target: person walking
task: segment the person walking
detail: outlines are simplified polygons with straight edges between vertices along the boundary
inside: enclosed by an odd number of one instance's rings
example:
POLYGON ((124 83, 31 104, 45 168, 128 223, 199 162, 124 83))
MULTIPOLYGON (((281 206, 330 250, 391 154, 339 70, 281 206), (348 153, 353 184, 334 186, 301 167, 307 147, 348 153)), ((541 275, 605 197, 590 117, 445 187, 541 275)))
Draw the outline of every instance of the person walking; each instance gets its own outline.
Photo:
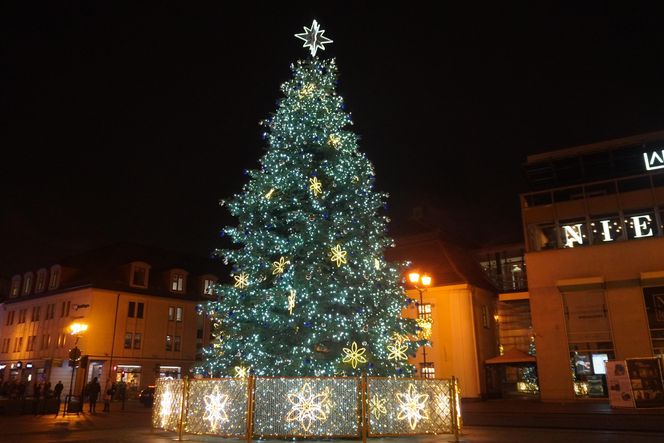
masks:
POLYGON ((101 388, 95 376, 88 386, 87 393, 89 397, 89 412, 96 413, 96 403, 98 399, 101 388))
POLYGON ((54 395, 59 403, 61 399, 61 394, 63 390, 64 387, 61 381, 58 381, 54 388, 54 395))

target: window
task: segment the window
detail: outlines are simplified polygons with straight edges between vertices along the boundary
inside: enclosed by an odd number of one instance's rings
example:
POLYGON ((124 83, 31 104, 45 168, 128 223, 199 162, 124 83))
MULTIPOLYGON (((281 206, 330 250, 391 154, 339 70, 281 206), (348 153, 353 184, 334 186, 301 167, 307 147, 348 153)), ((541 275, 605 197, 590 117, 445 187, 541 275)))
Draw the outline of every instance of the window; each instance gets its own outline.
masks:
POLYGON ((70 301, 63 301, 61 305, 61 318, 69 316, 70 310, 70 301))
POLYGON ((174 272, 171 275, 171 291, 178 292, 183 292, 184 290, 184 275, 180 273, 174 272))
POLYGON ((59 265, 55 265, 51 267, 51 271, 50 276, 48 289, 51 290, 57 289, 59 285, 61 267, 59 265))
POLYGON ((653 355, 660 357, 664 356, 664 287, 649 287, 643 289, 645 305, 647 314, 651 340, 653 351, 653 355))
POLYGON ((175 320, 178 322, 182 322, 183 318, 183 308, 181 307, 177 307, 176 310, 176 315, 175 320))
POLYGON ((33 306, 31 320, 32 322, 36 322, 39 321, 40 317, 40 306, 35 306, 34 308, 33 306))
POLYGON ((55 304, 48 304, 47 307, 45 318, 45 320, 53 319, 54 315, 55 308, 55 304))
POLYGON ((1 352, 4 353, 8 353, 9 351, 10 342, 10 338, 5 338, 3 340, 1 352))
POLYGON ((173 306, 169 306, 168 309, 168 319, 169 321, 173 321, 174 319, 174 313, 175 309, 173 306))
POLYGON ((21 275, 17 275, 12 278, 12 282, 10 291, 10 295, 11 297, 15 297, 19 295, 20 290, 21 286, 21 275))
POLYGON ((544 224, 534 224, 528 226, 529 241, 530 249, 536 251, 556 248, 556 231, 554 223, 546 223, 544 224))
POLYGON ((66 333, 62 333, 58 335, 58 339, 57 346, 59 348, 63 348, 66 346, 67 338, 68 335, 66 333))
POLYGON ((51 338, 50 334, 43 334, 42 337, 41 345, 40 349, 42 350, 46 350, 50 348, 51 338))
POLYGON ((424 378, 430 379, 434 379, 435 377, 435 372, 434 363, 432 362, 428 362, 426 363, 420 363, 420 367, 422 376, 424 378))
POLYGON ((135 349, 139 349, 141 348, 141 344, 142 334, 140 333, 134 333, 133 348, 135 349))
POLYGON ((132 345, 132 333, 130 332, 126 333, 125 332, 124 344, 124 348, 127 349, 131 349, 132 345))
POLYGON ((8 326, 13 324, 14 320, 15 311, 9 311, 7 317, 6 325, 8 325, 8 326))
POLYGON ((203 293, 207 295, 214 295, 214 286, 216 282, 216 280, 210 277, 208 277, 203 279, 203 293))
POLYGON ((431 304, 427 303, 422 303, 424 304, 418 304, 418 318, 424 319, 426 320, 430 320, 432 316, 432 308, 431 304))
POLYGON ((135 287, 148 288, 148 276, 150 267, 147 263, 141 262, 136 262, 131 264, 131 270, 130 285, 135 287))
POLYGON ((132 318, 135 317, 135 311, 136 303, 132 301, 128 303, 128 317, 132 318))
POLYGON ((626 212, 624 218, 625 229, 629 240, 635 239, 646 238, 658 235, 658 229, 654 211, 650 209, 643 209, 645 210, 626 212))
POLYGON ((607 214, 609 215, 594 216, 591 218, 590 227, 593 244, 600 244, 608 242, 620 241, 624 238, 623 236, 624 230, 618 214, 607 214))
POLYGON ((482 311, 481 309, 482 319, 482 323, 483 327, 487 329, 490 327, 489 318, 489 311, 488 306, 484 305, 482 305, 482 311))
POLYGON ((180 336, 176 336, 175 335, 173 344, 174 346, 174 351, 179 352, 181 347, 181 338, 180 336))
POLYGON ((33 272, 29 272, 24 275, 23 291, 23 295, 27 295, 31 292, 32 288, 33 278, 33 272))
POLYGON ((17 322, 18 324, 25 323, 26 321, 27 312, 27 308, 19 310, 18 322, 17 322))
POLYGON ((35 293, 39 293, 43 292, 45 288, 47 271, 46 269, 42 268, 37 273, 37 277, 35 287, 35 293))
POLYGON ((173 336, 169 335, 166 336, 165 350, 168 351, 172 351, 173 347, 173 336))
POLYGON ((34 351, 34 345, 36 341, 37 336, 28 336, 27 340, 26 351, 34 351))
POLYGON ((136 318, 140 318, 140 319, 144 318, 144 303, 139 302, 138 304, 137 302, 136 318))
POLYGON ((22 348, 23 337, 16 337, 15 339, 14 348, 13 352, 20 352, 22 348))

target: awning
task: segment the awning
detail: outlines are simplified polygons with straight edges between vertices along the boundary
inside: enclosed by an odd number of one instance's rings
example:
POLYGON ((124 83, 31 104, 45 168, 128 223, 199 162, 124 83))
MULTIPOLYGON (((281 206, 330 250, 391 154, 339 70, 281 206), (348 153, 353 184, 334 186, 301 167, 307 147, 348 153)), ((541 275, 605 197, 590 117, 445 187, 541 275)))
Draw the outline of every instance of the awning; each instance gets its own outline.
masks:
POLYGON ((485 364, 489 365, 494 364, 503 364, 526 363, 536 363, 536 359, 535 357, 515 348, 511 348, 504 351, 503 355, 495 357, 485 360, 485 364))

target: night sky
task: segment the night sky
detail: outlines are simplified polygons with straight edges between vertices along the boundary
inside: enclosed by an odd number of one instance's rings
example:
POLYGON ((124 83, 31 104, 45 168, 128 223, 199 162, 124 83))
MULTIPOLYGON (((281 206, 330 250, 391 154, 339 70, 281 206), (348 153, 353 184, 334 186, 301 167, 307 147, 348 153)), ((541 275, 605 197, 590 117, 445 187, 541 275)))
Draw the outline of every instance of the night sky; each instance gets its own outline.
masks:
POLYGON ((217 201, 240 191, 247 178, 243 171, 255 167, 265 148, 258 122, 275 110, 280 84, 290 77, 290 63, 309 54, 294 36, 316 18, 333 42, 320 55, 336 57, 341 75, 338 89, 353 116, 361 148, 377 168, 377 189, 390 193, 388 212, 395 226, 406 226, 412 205, 438 207, 441 228, 472 244, 519 241, 521 233, 518 193, 526 190, 521 168, 528 154, 664 129, 664 12, 622 2, 619 9, 599 3, 570 2, 570 6, 499 2, 470 4, 464 9, 418 3, 312 2, 308 6, 231 8, 224 2, 170 2, 170 7, 158 2, 16 2, 0 5, 0 275, 9 275, 72 253, 118 241, 132 241, 205 255, 222 244, 217 232, 232 220, 217 201))

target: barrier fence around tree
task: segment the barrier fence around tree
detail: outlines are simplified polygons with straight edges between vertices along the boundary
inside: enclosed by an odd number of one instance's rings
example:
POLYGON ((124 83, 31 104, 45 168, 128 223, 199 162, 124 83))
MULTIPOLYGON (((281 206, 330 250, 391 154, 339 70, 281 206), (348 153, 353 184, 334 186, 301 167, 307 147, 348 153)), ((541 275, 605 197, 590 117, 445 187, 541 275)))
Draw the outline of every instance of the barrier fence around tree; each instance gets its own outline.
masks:
POLYGON ((178 433, 179 439, 184 434, 208 435, 231 438, 357 438, 432 434, 452 434, 457 442, 461 424, 457 379, 425 379, 366 377, 250 377, 243 378, 157 380, 152 417, 152 427, 178 433))

